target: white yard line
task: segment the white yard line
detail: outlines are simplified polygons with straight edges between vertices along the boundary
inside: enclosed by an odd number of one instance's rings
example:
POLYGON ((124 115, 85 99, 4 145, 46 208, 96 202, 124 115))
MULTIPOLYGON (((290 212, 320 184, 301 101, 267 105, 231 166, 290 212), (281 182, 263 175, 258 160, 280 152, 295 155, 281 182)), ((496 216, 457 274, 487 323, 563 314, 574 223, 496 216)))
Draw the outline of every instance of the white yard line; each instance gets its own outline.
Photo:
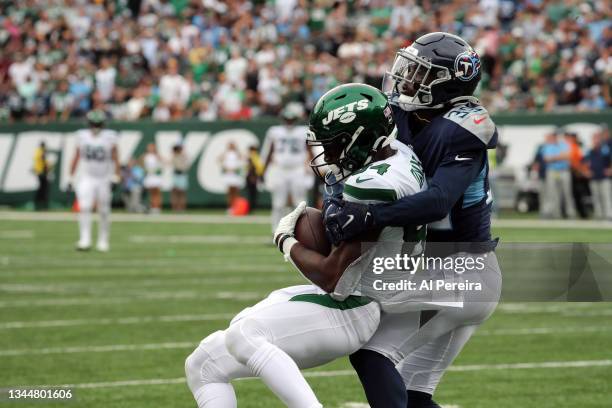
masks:
POLYGON ((559 220, 519 219, 492 219, 492 227, 507 228, 552 229, 569 229, 580 228, 587 229, 608 230, 612 229, 612 222, 592 220, 559 220))
POLYGON ((178 278, 170 280, 168 279, 146 279, 134 281, 87 282, 59 281, 55 280, 50 284, 12 283, 0 284, 0 292, 13 293, 74 293, 81 290, 90 293, 108 294, 108 292, 100 289, 114 290, 119 289, 129 289, 161 286, 166 287, 176 285, 206 289, 208 285, 228 285, 250 283, 273 283, 301 284, 305 282, 296 275, 288 275, 284 276, 228 277, 213 278, 185 279, 178 278))
POLYGON ((495 336, 499 335, 503 336, 512 335, 538 335, 559 334, 582 333, 588 333, 612 331, 612 325, 607 326, 587 326, 565 327, 539 327, 519 329, 507 329, 485 330, 476 331, 475 335, 488 336, 495 336))
POLYGON ((240 235, 133 235, 128 237, 129 242, 137 244, 164 243, 177 244, 219 244, 226 245, 230 244, 253 245, 272 244, 271 233, 270 236, 266 235, 252 235, 248 236, 240 235))
MULTIPOLYGON (((114 213, 112 216, 112 222, 146 222, 169 223, 194 223, 217 224, 270 224, 270 217, 266 216, 256 216, 234 217, 221 214, 204 214, 200 215, 196 214, 164 214, 154 215, 140 214, 114 213)), ((76 222, 78 216, 74 213, 66 212, 32 212, 10 211, 0 211, 0 220, 17 221, 71 221, 76 222)))
MULTIPOLYGON (((15 278, 22 277, 50 277, 57 278, 76 277, 99 276, 108 277, 114 274, 125 276, 184 275, 190 275, 231 274, 238 273, 242 274, 251 272, 258 273, 276 274, 291 271, 291 265, 280 261, 275 264, 240 264, 227 262, 223 264, 209 264, 204 260, 199 262, 194 259, 190 265, 179 262, 173 262, 145 263, 141 265, 136 262, 129 262, 126 266, 117 264, 117 268, 135 268, 133 269, 122 269, 119 273, 110 269, 113 265, 100 260, 86 263, 49 262, 56 267, 64 265, 68 268, 75 268, 79 266, 86 268, 107 268, 102 270, 77 271, 73 273, 68 273, 53 269, 44 271, 13 271, 6 273, 2 271, 2 276, 15 278)), ((2 265, 8 266, 9 262, 2 265)), ((234 255, 228 255, 229 259, 234 255)))
MULTIPOLYGON (((612 360, 588 360, 584 361, 558 361, 540 362, 501 364, 459 365, 449 367, 448 371, 462 372, 473 371, 498 370, 531 369, 579 368, 583 368, 612 366, 612 360)), ((117 387, 159 385, 180 384, 186 383, 183 377, 177 378, 155 379, 144 379, 117 381, 66 384, 56 385, 22 385, 10 388, 56 388, 87 389, 110 388, 117 387)), ((356 374, 353 370, 337 370, 333 371, 310 371, 304 372, 304 376, 308 378, 313 378, 347 376, 352 376, 356 374)), ((254 378, 247 378, 246 380, 250 380, 254 378)))
POLYGON ((188 322, 197 321, 227 321, 234 317, 238 312, 233 313, 206 314, 196 315, 178 315, 156 316, 139 316, 116 318, 80 319, 47 320, 39 321, 17 321, 0 323, 0 330, 31 328, 42 328, 65 327, 78 326, 101 325, 130 325, 154 323, 188 322))
POLYGON ((34 231, 30 230, 0 230, 0 239, 33 239, 35 236, 34 231))
POLYGON ((99 346, 87 346, 65 347, 34 349, 26 349, 0 350, 0 356, 40 355, 49 354, 86 353, 99 353, 106 352, 129 351, 136 351, 149 350, 154 351, 166 349, 178 349, 191 348, 195 347, 198 343, 188 342, 171 342, 169 343, 135 344, 122 344, 99 346))
MULTIPOLYGON (((114 213, 112 217, 113 222, 147 222, 170 223, 195 223, 218 224, 258 224, 265 225, 270 223, 270 218, 266 216, 257 216, 235 217, 219 214, 161 214, 156 216, 140 214, 114 213)), ((612 222, 605 222, 593 220, 550 220, 528 219, 493 219, 492 223, 494 227, 509 228, 535 228, 558 229, 574 228, 597 229, 612 229, 612 222)), ((10 211, 0 211, 0 220, 21 221, 71 221, 76 222, 76 214, 68 212, 26 212, 10 211)))
MULTIPOLYGON (((0 356, 40 355, 51 354, 80 353, 97 353, 121 351, 138 351, 147 350, 152 351, 168 349, 179 349, 195 347, 198 343, 186 342, 169 342, 165 343, 135 344, 118 344, 95 346, 80 346, 45 348, 13 349, 0 350, 0 356)), ((612 326, 609 327, 534 328, 499 330, 488 331, 484 330, 476 333, 477 336, 504 335, 535 335, 569 333, 580 333, 606 331, 612 330, 612 326)), ((166 321, 207 321, 230 320, 233 316, 228 313, 219 315, 197 316, 169 316, 164 320, 145 317, 141 318, 109 319, 100 319, 93 324, 133 324, 166 321)), ((27 322, 11 322, 0 328, 49 327, 73 326, 88 322, 79 320, 67 321, 29 322, 33 323, 48 323, 36 326, 27 324, 27 322)))
POLYGON ((496 311, 508 314, 528 314, 551 313, 559 313, 572 312, 581 313, 582 310, 589 309, 593 312, 597 312, 597 305, 605 305, 605 303, 597 302, 566 302, 551 304, 544 303, 501 303, 497 306, 496 311))
POLYGON ((213 293, 207 293, 197 290, 192 291, 144 292, 138 292, 134 293, 129 296, 105 297, 98 298, 84 297, 52 299, 14 300, 0 301, 0 308, 22 308, 56 306, 72 306, 91 305, 114 304, 125 304, 162 299, 163 300, 206 299, 210 300, 214 299, 219 300, 257 300, 262 299, 267 294, 255 292, 240 292, 224 291, 213 293))

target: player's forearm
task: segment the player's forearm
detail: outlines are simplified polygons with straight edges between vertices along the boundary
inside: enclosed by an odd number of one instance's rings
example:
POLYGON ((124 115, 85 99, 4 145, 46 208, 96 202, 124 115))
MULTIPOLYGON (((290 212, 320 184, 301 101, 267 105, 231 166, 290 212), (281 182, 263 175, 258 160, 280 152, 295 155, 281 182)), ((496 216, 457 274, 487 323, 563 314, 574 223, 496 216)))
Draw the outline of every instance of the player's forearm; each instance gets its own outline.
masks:
POLYGON ((394 226, 398 227, 425 224, 443 219, 462 196, 473 181, 483 169, 486 151, 462 153, 462 157, 470 160, 460 160, 452 159, 438 168, 429 183, 428 189, 410 196, 406 196, 399 200, 389 203, 376 205, 371 208, 374 225, 379 227, 394 226))
POLYGON ((372 206, 371 211, 374 221, 374 225, 381 227, 388 226, 400 227, 410 225, 419 225, 436 221, 445 217, 452 207, 452 203, 439 188, 433 187, 425 191, 406 197, 394 202, 376 205, 372 206))
POLYGON ((332 292, 341 274, 333 264, 324 256, 314 251, 307 248, 299 242, 291 247, 290 256, 292 261, 304 276, 314 284, 327 292, 332 292))

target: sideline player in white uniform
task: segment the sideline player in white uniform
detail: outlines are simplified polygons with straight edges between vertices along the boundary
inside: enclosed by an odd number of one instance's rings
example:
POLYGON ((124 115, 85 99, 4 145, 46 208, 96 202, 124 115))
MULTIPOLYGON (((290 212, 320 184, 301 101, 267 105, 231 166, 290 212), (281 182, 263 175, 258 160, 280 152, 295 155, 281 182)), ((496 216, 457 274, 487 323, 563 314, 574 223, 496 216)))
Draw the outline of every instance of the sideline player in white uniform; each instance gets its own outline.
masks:
POLYGON ((104 111, 95 110, 88 113, 87 118, 91 128, 77 131, 76 136, 77 147, 70 169, 70 179, 72 183, 78 164, 82 163, 79 179, 75 189, 79 205, 79 240, 77 244, 77 250, 89 250, 91 246, 91 239, 92 211, 95 205, 99 215, 97 250, 104 252, 109 251, 110 218, 112 193, 110 184, 118 182, 120 168, 119 165, 117 145, 117 135, 115 131, 104 129, 105 115, 104 111))
MULTIPOLYGON (((294 286, 272 292, 267 298, 237 315, 226 330, 216 332, 206 337, 187 359, 185 366, 188 384, 200 408, 228 408, 237 406, 236 397, 231 383, 232 379, 257 376, 288 406, 294 408, 313 408, 322 406, 299 370, 320 365, 356 351, 373 335, 379 323, 380 305, 355 293, 338 302, 327 293, 333 290, 335 282, 342 274, 361 254, 361 242, 344 243, 325 256, 307 249, 293 237, 294 226, 305 205, 303 201, 295 210, 281 220, 275 234, 275 243, 293 264, 312 279, 319 275, 324 280, 334 276, 331 283, 317 283, 323 290, 313 285, 294 286)), ((345 142, 344 147, 326 146, 326 159, 343 152, 353 166, 334 169, 347 176, 363 167, 363 172, 347 178, 346 183, 354 188, 353 192, 357 197, 361 188, 360 175, 368 174, 368 186, 384 186, 384 195, 372 200, 378 202, 416 193, 425 189, 424 180, 417 177, 410 166, 399 165, 417 158, 409 147, 392 142, 393 123, 386 99, 380 91, 365 85, 354 84, 330 91, 322 100, 334 103, 338 106, 360 99, 362 110, 354 120, 353 143, 345 142), (339 95, 344 95, 352 90, 346 101, 333 101, 339 95)), ((402 241, 404 229, 390 227, 381 232, 380 239, 402 241)), ((325 103, 321 102, 315 108, 313 117, 320 118, 315 112, 325 103)), ((325 139, 326 135, 311 135, 316 140, 325 139)), ((378 238, 377 234, 367 238, 374 241, 378 238)))
POLYGON ((276 230, 279 220, 301 201, 305 201, 307 190, 312 187, 314 179, 312 175, 307 169, 307 165, 312 156, 306 144, 307 126, 295 126, 296 121, 300 120, 304 114, 302 106, 298 103, 292 102, 285 107, 281 114, 284 124, 270 127, 266 134, 264 146, 269 146, 269 151, 265 160, 264 170, 266 185, 272 196, 272 210, 271 217, 272 231, 276 230))

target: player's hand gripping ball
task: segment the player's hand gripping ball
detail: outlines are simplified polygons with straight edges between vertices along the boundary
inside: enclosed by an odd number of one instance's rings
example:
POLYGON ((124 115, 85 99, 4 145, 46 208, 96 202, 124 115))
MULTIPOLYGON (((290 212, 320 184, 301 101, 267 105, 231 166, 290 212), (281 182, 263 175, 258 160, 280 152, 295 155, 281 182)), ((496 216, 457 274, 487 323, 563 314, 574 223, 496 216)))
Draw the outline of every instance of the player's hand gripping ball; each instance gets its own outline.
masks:
POLYGON ((283 243, 289 238, 293 238, 296 224, 298 219, 306 207, 306 202, 301 202, 294 210, 281 219, 274 233, 273 241, 278 248, 284 253, 283 248, 283 243))

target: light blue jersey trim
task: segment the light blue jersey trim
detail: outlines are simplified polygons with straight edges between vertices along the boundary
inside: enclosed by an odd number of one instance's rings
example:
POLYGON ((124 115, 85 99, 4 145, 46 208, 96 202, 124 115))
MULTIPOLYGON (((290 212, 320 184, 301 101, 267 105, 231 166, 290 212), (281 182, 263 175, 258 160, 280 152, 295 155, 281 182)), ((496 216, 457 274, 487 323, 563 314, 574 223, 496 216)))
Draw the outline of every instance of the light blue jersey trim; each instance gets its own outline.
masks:
POLYGON ((469 185, 464 194, 462 208, 467 208, 474 205, 478 203, 485 198, 486 194, 485 187, 485 181, 487 166, 485 165, 474 181, 469 185))

